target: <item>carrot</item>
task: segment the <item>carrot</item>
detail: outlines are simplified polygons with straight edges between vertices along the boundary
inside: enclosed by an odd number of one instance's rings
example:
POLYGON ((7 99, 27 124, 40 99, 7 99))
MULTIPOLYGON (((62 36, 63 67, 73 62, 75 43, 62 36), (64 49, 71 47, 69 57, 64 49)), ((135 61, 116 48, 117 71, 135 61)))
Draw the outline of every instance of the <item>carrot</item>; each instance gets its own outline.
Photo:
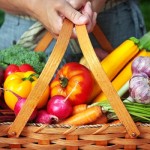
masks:
POLYGON ((115 120, 110 123, 111 124, 120 124, 121 123, 120 120, 115 120))
POLYGON ((87 109, 87 104, 79 104, 81 105, 77 105, 73 107, 73 110, 72 115, 74 115, 83 111, 87 109))
MULTIPOLYGON (((72 115, 74 115, 83 111, 87 109, 88 109, 88 105, 86 104, 79 104, 81 105, 77 105, 73 107, 73 111, 72 115)), ((103 115, 97 118, 94 122, 93 122, 89 124, 102 124, 107 123, 108 120, 106 115, 104 113, 103 115)))
POLYGON ((97 106, 93 106, 89 108, 88 108, 85 110, 72 116, 61 122, 59 123, 61 124, 76 125, 82 125, 89 124, 93 122, 99 117, 102 115, 101 107, 97 106))
POLYGON ((91 123, 92 124, 104 124, 108 122, 107 116, 104 114, 103 115, 97 118, 98 119, 91 123))

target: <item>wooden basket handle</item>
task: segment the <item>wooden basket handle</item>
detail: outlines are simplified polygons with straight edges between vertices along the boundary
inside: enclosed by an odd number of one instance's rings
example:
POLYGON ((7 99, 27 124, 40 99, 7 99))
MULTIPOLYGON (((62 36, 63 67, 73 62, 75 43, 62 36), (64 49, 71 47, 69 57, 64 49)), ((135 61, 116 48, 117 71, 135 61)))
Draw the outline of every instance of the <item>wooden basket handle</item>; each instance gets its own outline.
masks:
MULTIPOLYGON (((11 137, 18 137, 25 126, 29 118, 36 107, 39 101, 39 97, 41 97, 46 88, 53 76, 67 48, 72 31, 73 25, 70 21, 66 20, 65 19, 62 29, 55 46, 40 76, 37 81, 37 83, 32 90, 29 95, 23 107, 12 124, 7 134, 11 137)), ((83 54, 89 65, 94 76, 102 90, 106 95, 111 105, 118 117, 125 127, 128 133, 131 137, 135 137, 139 135, 140 133, 131 117, 126 109, 117 93, 109 80, 100 63, 95 53, 89 38, 85 25, 81 25, 83 26, 76 26, 76 30, 80 46, 82 50, 83 54)))
POLYGON ((135 124, 133 120, 129 114, 122 101, 114 88, 111 83, 99 62, 99 60, 95 53, 89 38, 85 25, 81 26, 77 26, 76 24, 76 30, 79 43, 80 46, 83 54, 96 80, 100 87, 107 97, 110 104, 114 110, 120 121, 122 122, 126 129, 128 133, 131 137, 135 137, 139 135, 140 133, 135 124), (83 35, 85 36, 82 36, 83 35))
POLYGON ((25 126, 30 117, 32 113, 36 107, 39 101, 39 97, 41 97, 53 76, 61 61, 64 55, 66 50, 72 33, 73 25, 69 20, 64 20, 64 24, 63 25, 62 30, 59 36, 52 52, 43 70, 38 79, 36 84, 32 90, 27 98, 25 103, 21 110, 18 114, 8 131, 8 135, 11 137, 18 137, 25 126))
POLYGON ((104 50, 108 52, 109 53, 111 53, 113 50, 113 48, 111 44, 105 35, 102 31, 101 27, 96 24, 93 30, 93 32, 92 32, 98 42, 102 48, 104 50))
POLYGON ((35 48, 34 51, 37 51, 35 52, 40 51, 45 51, 46 49, 49 45, 53 39, 53 36, 49 33, 51 32, 46 31, 46 32, 35 48))
MULTIPOLYGON (((93 32, 92 32, 98 42, 102 48, 104 50, 108 52, 109 53, 111 53, 113 50, 113 48, 111 44, 108 40, 104 33, 102 31, 101 27, 96 24, 93 30, 93 32)), ((50 32, 47 31, 42 38, 38 43, 34 50, 35 51, 45 51, 46 49, 49 45, 53 39, 53 37, 50 33, 50 32)))

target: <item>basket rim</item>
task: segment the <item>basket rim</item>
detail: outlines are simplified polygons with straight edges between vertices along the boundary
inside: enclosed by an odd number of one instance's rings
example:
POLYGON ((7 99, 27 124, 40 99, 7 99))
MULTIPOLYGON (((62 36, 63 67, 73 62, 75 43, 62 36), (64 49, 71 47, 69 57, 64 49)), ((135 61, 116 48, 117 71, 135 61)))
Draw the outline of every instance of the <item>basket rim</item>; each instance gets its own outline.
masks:
MULTIPOLYGON (((97 128, 102 127, 107 125, 107 126, 111 127, 115 127, 124 126, 122 123, 112 124, 114 123, 99 124, 90 124, 88 125, 74 126, 66 124, 50 124, 36 123, 27 123, 26 126, 32 126, 39 127, 44 126, 48 128, 67 128, 76 127, 76 129, 89 128, 97 128)), ((150 127, 150 123, 145 123, 137 122, 136 124, 137 126, 150 127)), ((3 125, 10 125, 14 122, 2 122, 1 121, 0 126, 3 125)))

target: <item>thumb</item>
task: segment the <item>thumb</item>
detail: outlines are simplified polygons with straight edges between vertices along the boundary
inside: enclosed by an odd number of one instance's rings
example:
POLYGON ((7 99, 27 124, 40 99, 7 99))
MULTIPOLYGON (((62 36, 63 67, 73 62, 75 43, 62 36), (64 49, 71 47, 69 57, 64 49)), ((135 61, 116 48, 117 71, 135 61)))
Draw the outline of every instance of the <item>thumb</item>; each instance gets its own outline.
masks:
POLYGON ((76 10, 72 7, 71 6, 69 3, 66 3, 65 9, 60 10, 60 13, 65 17, 71 21, 75 24, 80 25, 88 23, 89 18, 78 11, 76 10))

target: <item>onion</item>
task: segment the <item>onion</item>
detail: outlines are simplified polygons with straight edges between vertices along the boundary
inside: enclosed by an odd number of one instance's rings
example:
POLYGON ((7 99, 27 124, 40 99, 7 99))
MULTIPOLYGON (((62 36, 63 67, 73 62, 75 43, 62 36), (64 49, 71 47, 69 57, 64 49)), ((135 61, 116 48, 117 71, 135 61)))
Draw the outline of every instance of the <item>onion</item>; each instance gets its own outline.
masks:
POLYGON ((131 66, 133 74, 142 73, 140 72, 146 73, 150 78, 150 57, 148 56, 139 56, 135 58, 132 63, 132 66, 131 66))
POLYGON ((63 96, 61 95, 56 95, 52 97, 51 98, 48 102, 47 107, 47 111, 48 113, 58 117, 60 119, 64 119, 68 117, 72 114, 73 108, 71 102, 63 96))
POLYGON ((58 121, 58 117, 55 116, 50 114, 45 110, 41 110, 37 112, 37 114, 35 122, 37 123, 50 124, 57 123, 58 121))
POLYGON ((133 75, 129 82, 129 91, 130 95, 135 101, 139 103, 143 103, 147 104, 150 103, 150 80, 147 74, 143 73, 138 73, 140 74, 133 74, 133 75))

